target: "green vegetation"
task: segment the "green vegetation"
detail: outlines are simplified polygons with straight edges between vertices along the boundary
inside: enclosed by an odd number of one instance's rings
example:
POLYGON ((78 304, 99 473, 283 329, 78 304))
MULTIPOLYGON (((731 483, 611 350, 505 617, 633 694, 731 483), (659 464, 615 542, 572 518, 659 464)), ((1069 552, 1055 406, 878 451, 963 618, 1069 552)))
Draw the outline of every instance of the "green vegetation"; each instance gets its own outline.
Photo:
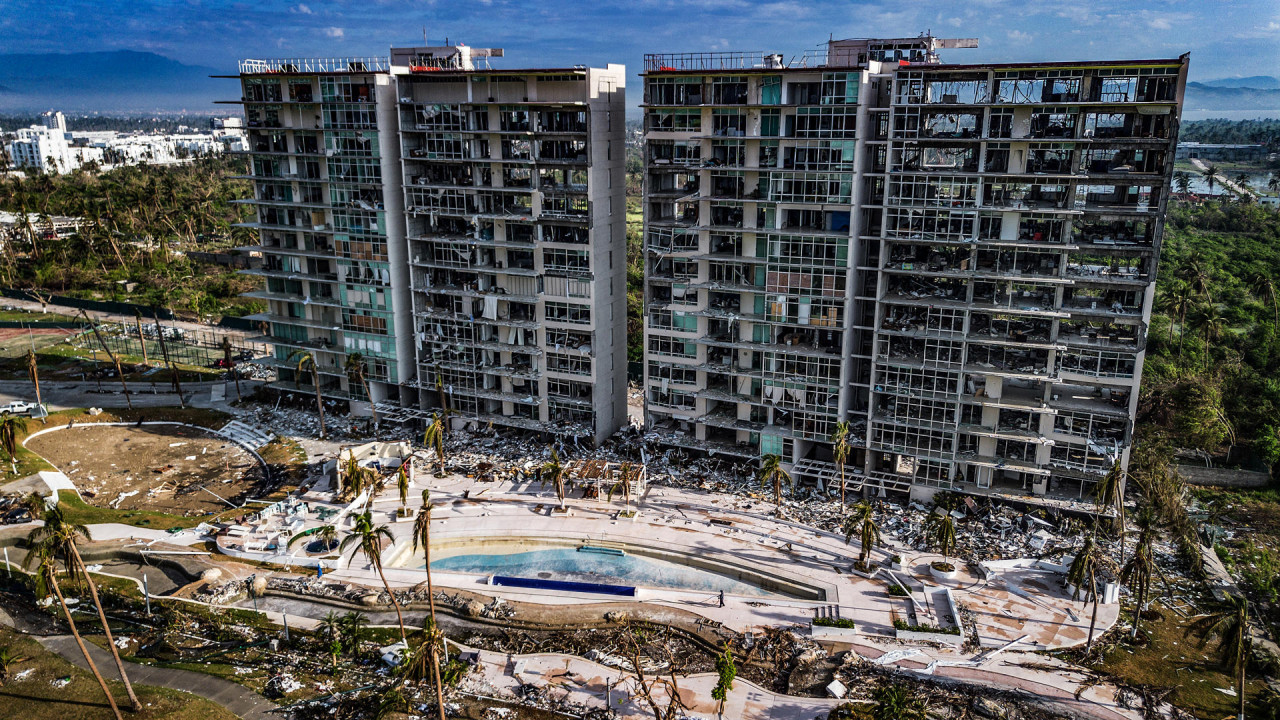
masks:
POLYGON ((1140 437, 1147 441, 1200 450, 1219 457, 1219 463, 1271 466, 1280 460, 1280 381, 1272 372, 1280 363, 1280 345, 1277 341, 1280 312, 1274 279, 1280 277, 1280 212, 1256 205, 1233 202, 1211 202, 1196 206, 1176 206, 1170 211, 1149 338, 1140 409, 1140 437))
MULTIPOLYGON (((0 625, 0 648, 7 648, 10 654, 19 660, 9 662, 9 678, 4 682, 2 703, 5 717, 24 717, 45 720, 97 720, 111 714, 92 675, 46 650, 38 642, 0 625), (13 680, 13 676, 31 670, 21 681, 13 680), (70 682, 61 686, 63 678, 70 682)), ((142 708, 128 717, 140 720, 234 720, 235 716, 221 706, 199 697, 163 688, 139 685, 136 689, 142 708)), ((122 693, 122 685, 114 681, 107 681, 113 692, 122 693)))
POLYGON ((846 629, 856 629, 856 624, 853 620, 845 618, 821 617, 813 619, 813 624, 817 626, 841 628, 846 629))
POLYGON ((73 216, 86 220, 78 232, 66 238, 47 237, 38 224, 21 231, 12 252, 0 255, 0 281, 9 287, 30 288, 88 298, 116 300, 177 309, 200 315, 220 314, 243 315, 258 309, 256 303, 244 303, 238 295, 257 286, 257 281, 224 267, 194 263, 181 251, 225 249, 250 243, 252 231, 231 226, 247 219, 246 206, 231 203, 250 194, 249 183, 232 177, 246 172, 242 158, 214 156, 178 166, 128 166, 105 172, 81 170, 62 176, 47 175, 15 176, 0 182, 0 209, 43 216, 73 216), (138 283, 132 290, 123 283, 138 283))
POLYGON ((1264 144, 1272 151, 1280 150, 1280 119, 1263 119, 1234 121, 1218 118, 1198 121, 1185 122, 1180 126, 1179 141, 1186 142, 1241 144, 1264 144))
POLYGON ((959 636, 962 634, 959 627, 955 627, 943 628, 928 624, 911 624, 900 618, 894 618, 893 625, 895 630, 912 632, 935 633, 959 636))

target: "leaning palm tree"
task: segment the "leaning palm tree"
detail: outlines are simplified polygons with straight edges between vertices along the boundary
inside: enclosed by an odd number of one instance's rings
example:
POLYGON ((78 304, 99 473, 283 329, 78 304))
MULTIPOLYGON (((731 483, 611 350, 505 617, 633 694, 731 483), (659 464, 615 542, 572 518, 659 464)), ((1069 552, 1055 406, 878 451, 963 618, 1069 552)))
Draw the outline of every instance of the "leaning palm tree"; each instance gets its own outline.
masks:
POLYGON ((357 553, 363 554, 377 572, 390 597, 398 618, 402 641, 406 641, 406 635, 403 617, 400 606, 386 579, 382 564, 382 543, 384 539, 388 542, 394 542, 394 537, 387 526, 374 526, 371 512, 367 511, 356 517, 355 527, 349 535, 341 541, 338 552, 343 552, 350 546, 355 546, 356 550, 348 561, 349 567, 357 553))
POLYGON ((842 529, 844 533, 846 544, 850 544, 856 534, 860 539, 860 553, 859 560, 865 569, 873 547, 880 544, 881 540, 879 529, 875 522, 873 509, 869 503, 863 500, 853 506, 843 522, 842 529))
POLYGON ((68 522, 59 506, 46 507, 42 515, 43 525, 31 531, 27 539, 29 546, 45 545, 66 560, 68 572, 73 577, 77 575, 84 581, 98 615, 103 631, 131 704, 131 710, 136 712, 140 706, 121 659, 94 582, 77 548, 77 541, 91 541, 90 532, 86 526, 68 522))
POLYGON ((424 432, 423 444, 429 449, 434 449, 436 453, 439 467, 438 474, 443 477, 446 459, 445 448, 445 426, 444 419, 441 413, 433 413, 432 420, 424 432))
POLYGON ((782 506, 782 487, 784 483, 789 487, 793 485, 793 479, 783 466, 781 457, 776 454, 765 454, 761 460, 761 465, 757 473, 757 480, 766 487, 772 486, 776 508, 775 512, 780 515, 782 506))
POLYGON ((300 388, 301 378, 304 372, 310 372, 316 396, 316 401, 319 418, 319 435, 322 440, 325 436, 324 412, 317 361, 313 353, 299 350, 289 356, 290 361, 295 362, 295 386, 300 388))
POLYGON ((107 699, 116 720, 123 720, 119 709, 101 673, 94 662, 80 634, 58 583, 55 551, 49 543, 32 546, 27 556, 27 563, 37 563, 38 573, 37 588, 52 590, 58 601, 73 636, 87 664, 107 699))
POLYGON ((562 510, 565 505, 565 478, 567 467, 560 460, 556 450, 551 448, 551 459, 541 467, 543 482, 552 482, 562 510))
POLYGON ((1137 637, 1140 622, 1147 605, 1153 577, 1161 572, 1155 561, 1154 543, 1157 529, 1155 514, 1150 508, 1144 508, 1138 515, 1136 522, 1139 532, 1133 554, 1120 570, 1119 580, 1129 587, 1135 598, 1135 604, 1132 637, 1137 637))
POLYGON ((131 394, 123 373, 120 362, 115 354, 111 350, 99 332, 96 322, 82 308, 81 313, 84 318, 89 324, 95 337, 113 364, 120 380, 128 407, 132 410, 131 394))
POLYGON ((399 497, 401 504, 401 510, 407 510, 407 501, 410 484, 409 478, 405 468, 405 464, 403 462, 398 469, 396 475, 396 484, 399 497))
MULTIPOLYGON (((440 680, 439 661, 434 635, 440 633, 440 642, 443 642, 443 634, 439 632, 435 611, 434 592, 431 574, 430 543, 430 529, 432 506, 429 497, 429 490, 424 489, 422 493, 423 504, 415 521, 413 536, 413 551, 421 544, 424 554, 424 565, 427 581, 429 612, 429 623, 431 632, 427 635, 431 638, 429 656, 436 689, 439 713, 441 718, 445 717, 443 698, 443 687, 440 680)), ((428 645, 424 641, 423 646, 428 645)))
POLYGON ((930 545, 942 555, 944 564, 950 565, 949 555, 955 550, 956 542, 956 529, 954 519, 949 512, 936 509, 926 518, 926 532, 930 545))
POLYGON ((848 441, 848 437, 850 430, 850 423, 846 421, 840 421, 835 424, 835 429, 830 437, 833 447, 833 456, 839 472, 840 482, 840 496, 841 506, 845 504, 846 483, 845 472, 845 464, 851 451, 848 441))
POLYGON ((346 357, 344 368, 347 374, 349 382, 355 382, 362 386, 365 396, 369 401, 374 427, 377 428, 379 423, 376 409, 366 377, 366 364, 361 353, 349 353, 346 357))
POLYGON ((1235 679, 1238 708, 1237 720, 1245 720, 1245 675, 1249 659, 1249 649, 1251 642, 1248 619, 1249 613, 1248 600, 1242 596, 1228 595, 1225 607, 1218 612, 1198 618, 1190 624, 1192 628, 1203 633, 1200 645, 1204 646, 1212 639, 1218 639, 1218 651, 1224 668, 1231 671, 1235 679))

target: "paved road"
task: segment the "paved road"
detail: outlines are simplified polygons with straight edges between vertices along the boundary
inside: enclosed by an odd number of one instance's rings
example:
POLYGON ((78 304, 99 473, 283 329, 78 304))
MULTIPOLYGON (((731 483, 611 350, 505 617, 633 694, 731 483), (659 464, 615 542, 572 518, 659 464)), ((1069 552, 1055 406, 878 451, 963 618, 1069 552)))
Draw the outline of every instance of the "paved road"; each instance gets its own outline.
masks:
MULTIPOLYGON (((39 302, 10 298, 0 298, 0 308, 15 308, 33 312, 48 312, 78 317, 82 311, 78 308, 54 304, 43 305, 39 302)), ((208 332, 214 331, 231 336, 234 342, 241 338, 258 335, 258 332, 246 332, 211 324, 205 324, 179 320, 161 320, 161 324, 167 327, 178 327, 188 331, 193 330, 208 332)), ((131 326, 137 321, 133 314, 120 314, 95 311, 87 311, 89 316, 100 322, 126 323, 131 326)), ((153 324, 154 320, 148 312, 143 312, 143 324, 153 324)))
MULTIPOLYGON (((103 380, 101 384, 94 382, 41 382, 41 398, 50 411, 85 407, 124 408, 129 405, 117 381, 103 380)), ((234 383, 220 381, 195 383, 183 383, 183 397, 188 407, 225 409, 226 402, 236 400, 234 383), (215 387, 223 397, 215 401, 213 397, 215 387)), ((155 384, 130 382, 131 400, 134 407, 176 407, 179 403, 166 374, 157 374, 155 384)), ((0 381, 0 405, 14 399, 35 402, 34 386, 30 381, 0 381)), ((241 379, 241 394, 249 397, 260 382, 241 379)))
MULTIPOLYGON (((161 668, 126 662, 126 671, 134 684, 158 686, 194 694, 221 705, 239 717, 248 720, 265 720, 275 717, 268 713, 275 705, 256 693, 238 684, 208 675, 179 669, 161 668)), ((36 638, 44 647, 83 669, 87 669, 87 665, 73 637, 69 635, 56 635, 36 638)), ((113 658, 107 651, 91 643, 86 644, 95 663, 109 680, 117 677, 113 658)))

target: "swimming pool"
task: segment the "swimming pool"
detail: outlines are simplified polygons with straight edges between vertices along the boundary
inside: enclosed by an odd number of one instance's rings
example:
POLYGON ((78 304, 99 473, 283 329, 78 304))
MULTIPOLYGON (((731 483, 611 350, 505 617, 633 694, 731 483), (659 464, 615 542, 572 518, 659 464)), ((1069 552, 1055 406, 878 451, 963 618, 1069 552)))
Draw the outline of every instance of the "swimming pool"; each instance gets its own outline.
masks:
MULTIPOLYGON (((759 586, 708 570, 674 562, 627 553, 618 555, 579 550, 573 547, 549 547, 531 550, 505 552, 500 547, 483 553, 465 552, 433 560, 432 569, 438 571, 497 575, 576 582, 586 582, 610 585, 674 589, 767 597, 782 597, 782 593, 770 592, 759 586)), ((411 560, 407 556, 402 567, 423 569, 422 556, 418 555, 411 560)))

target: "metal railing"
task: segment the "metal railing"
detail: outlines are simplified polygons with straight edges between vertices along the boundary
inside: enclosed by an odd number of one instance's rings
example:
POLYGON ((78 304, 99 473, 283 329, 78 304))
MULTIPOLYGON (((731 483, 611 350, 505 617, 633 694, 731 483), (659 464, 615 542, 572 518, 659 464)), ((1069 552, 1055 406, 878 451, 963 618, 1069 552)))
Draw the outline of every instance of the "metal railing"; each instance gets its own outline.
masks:
POLYGON ((244 59, 239 62, 240 74, 314 73, 357 72, 388 72, 390 63, 387 57, 332 57, 330 58, 289 58, 267 59, 244 59))
POLYGON ((681 71, 686 70, 717 71, 751 69, 814 68, 826 66, 827 60, 827 49, 806 50, 803 54, 788 57, 781 54, 767 54, 758 51, 740 52, 709 52, 650 54, 644 55, 644 67, 646 71, 681 71))

